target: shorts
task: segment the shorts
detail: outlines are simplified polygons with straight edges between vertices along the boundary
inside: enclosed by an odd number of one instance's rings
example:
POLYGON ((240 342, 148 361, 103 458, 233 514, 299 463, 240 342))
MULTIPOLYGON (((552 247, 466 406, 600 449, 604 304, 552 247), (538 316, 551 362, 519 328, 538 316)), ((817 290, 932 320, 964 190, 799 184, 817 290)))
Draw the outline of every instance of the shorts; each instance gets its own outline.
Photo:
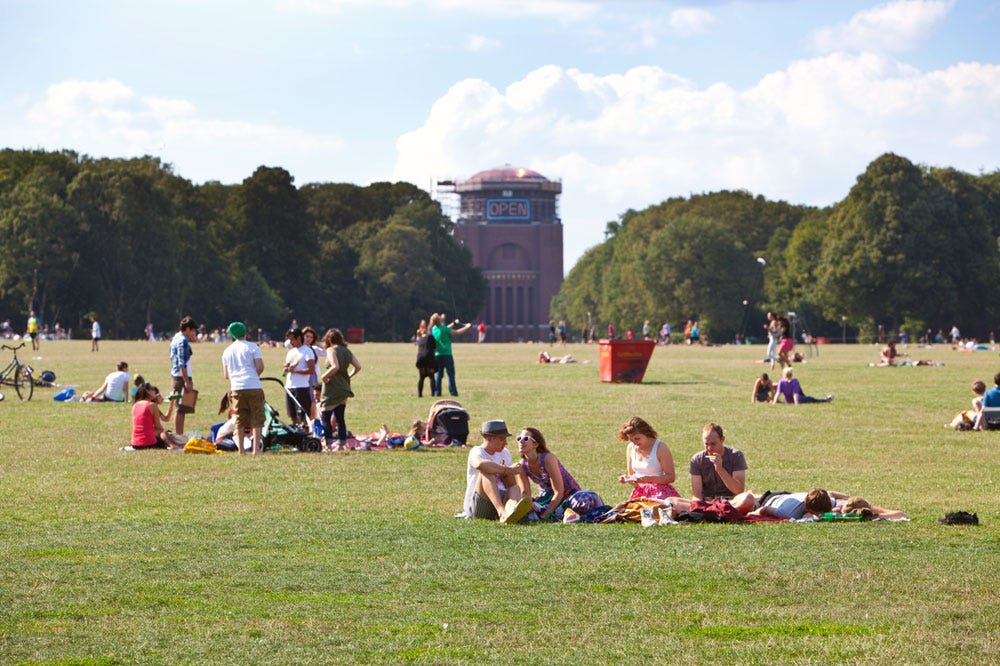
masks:
POLYGON ((779 353, 787 353, 793 350, 794 346, 794 338, 782 338, 778 349, 779 353))
POLYGON ((34 340, 37 339, 38 335, 38 333, 36 332, 29 332, 28 336, 29 334, 30 339, 34 340))
POLYGON ((232 403, 231 407, 236 416, 237 428, 262 428, 265 422, 264 401, 264 389, 245 389, 231 392, 232 403))
POLYGON ((499 520, 499 515, 495 507, 489 499, 480 496, 478 492, 474 492, 472 498, 472 518, 497 521, 499 520))
POLYGON ((170 447, 163 438, 164 432, 156 435, 155 441, 150 444, 141 444, 133 443, 131 444, 132 448, 144 450, 149 449, 167 449, 170 447))
MULTIPOLYGON (((185 383, 183 377, 177 376, 172 376, 172 395, 182 395, 185 391, 185 383)), ((192 406, 187 406, 178 401, 177 403, 176 410, 178 414, 191 414, 195 413, 195 408, 192 406)))

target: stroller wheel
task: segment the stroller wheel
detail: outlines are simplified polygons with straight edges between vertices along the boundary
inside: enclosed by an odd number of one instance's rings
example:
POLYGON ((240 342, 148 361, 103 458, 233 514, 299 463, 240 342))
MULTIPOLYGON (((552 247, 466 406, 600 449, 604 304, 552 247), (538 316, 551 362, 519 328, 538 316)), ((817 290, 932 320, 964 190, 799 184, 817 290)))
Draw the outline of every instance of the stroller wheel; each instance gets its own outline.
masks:
POLYGON ((316 437, 310 436, 302 440, 301 449, 303 452, 318 453, 322 451, 322 441, 316 437))

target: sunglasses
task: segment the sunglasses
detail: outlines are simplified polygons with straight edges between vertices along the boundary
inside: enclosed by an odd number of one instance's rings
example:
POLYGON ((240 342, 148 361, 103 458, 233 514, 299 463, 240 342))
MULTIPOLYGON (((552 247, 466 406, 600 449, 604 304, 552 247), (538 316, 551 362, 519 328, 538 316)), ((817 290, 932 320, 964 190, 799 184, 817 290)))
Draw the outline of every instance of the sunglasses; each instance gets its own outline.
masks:
POLYGON ((532 437, 526 435, 520 436, 520 435, 516 437, 516 441, 521 442, 523 442, 534 441, 532 437))

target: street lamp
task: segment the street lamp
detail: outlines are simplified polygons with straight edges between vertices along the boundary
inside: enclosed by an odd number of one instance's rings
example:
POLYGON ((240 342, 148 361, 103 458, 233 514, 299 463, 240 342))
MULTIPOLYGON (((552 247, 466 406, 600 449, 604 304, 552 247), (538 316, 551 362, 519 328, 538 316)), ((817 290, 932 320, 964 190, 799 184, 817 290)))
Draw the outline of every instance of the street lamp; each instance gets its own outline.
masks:
POLYGON ((846 344, 846 316, 841 316, 842 322, 842 344, 846 344))

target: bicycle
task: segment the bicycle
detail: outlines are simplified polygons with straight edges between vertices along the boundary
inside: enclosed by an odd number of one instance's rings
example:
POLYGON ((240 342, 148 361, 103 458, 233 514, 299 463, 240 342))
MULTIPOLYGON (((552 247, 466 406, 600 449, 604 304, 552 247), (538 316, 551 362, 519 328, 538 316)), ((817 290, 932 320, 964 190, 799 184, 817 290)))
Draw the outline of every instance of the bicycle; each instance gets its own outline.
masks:
POLYGON ((16 347, 3 344, 1 349, 13 351, 13 358, 7 366, 0 373, 0 385, 13 386, 19 398, 23 401, 30 400, 33 394, 34 380, 32 376, 33 370, 30 366, 21 362, 17 356, 17 350, 22 348, 26 345, 22 343, 16 347))

